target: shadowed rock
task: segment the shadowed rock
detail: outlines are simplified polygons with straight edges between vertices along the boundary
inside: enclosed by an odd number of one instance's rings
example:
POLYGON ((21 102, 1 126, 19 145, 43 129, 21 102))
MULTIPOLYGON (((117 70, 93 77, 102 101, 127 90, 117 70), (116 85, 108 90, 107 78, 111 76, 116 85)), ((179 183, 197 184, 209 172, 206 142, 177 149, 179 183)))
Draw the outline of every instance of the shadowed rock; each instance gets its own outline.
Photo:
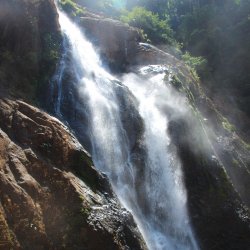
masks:
POLYGON ((74 136, 69 132, 65 126, 56 119, 37 109, 23 102, 0 99, 0 249, 18 248, 27 249, 103 249, 104 245, 106 249, 147 249, 131 216, 118 202, 106 177, 95 170, 90 156, 82 147, 74 136))

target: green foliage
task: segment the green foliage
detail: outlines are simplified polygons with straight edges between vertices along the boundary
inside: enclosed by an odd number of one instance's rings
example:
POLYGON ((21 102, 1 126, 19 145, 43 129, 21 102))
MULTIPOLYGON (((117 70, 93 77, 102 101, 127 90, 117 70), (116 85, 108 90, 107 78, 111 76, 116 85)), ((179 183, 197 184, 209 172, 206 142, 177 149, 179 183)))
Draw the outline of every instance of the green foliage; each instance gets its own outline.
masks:
POLYGON ((241 0, 234 0, 235 4, 239 5, 241 2, 241 0))
POLYGON ((55 69, 57 63, 60 58, 61 50, 61 38, 60 34, 52 33, 45 33, 42 38, 43 42, 43 48, 42 53, 39 53, 39 58, 40 64, 39 62, 40 75, 38 81, 39 84, 42 85, 49 80, 52 74, 54 73, 55 69))
POLYGON ((55 37, 51 33, 47 33, 44 37, 44 41, 46 45, 46 52, 45 57, 50 60, 53 61, 57 61, 60 57, 60 48, 59 50, 60 45, 55 37))
POLYGON ((84 220, 85 219, 86 220, 90 214, 91 211, 90 208, 85 207, 83 206, 80 211, 81 214, 84 220))
POLYGON ((201 57, 197 57, 191 56, 192 55, 188 52, 186 52, 186 53, 182 55, 182 58, 185 63, 190 67, 193 69, 198 70, 204 69, 206 67, 207 61, 205 58, 201 57))
POLYGON ((236 130, 234 125, 233 125, 229 122, 227 118, 224 117, 222 123, 223 128, 228 131, 230 132, 234 132, 236 130))
POLYGON ((143 7, 146 9, 151 11, 155 14, 159 15, 160 18, 163 19, 169 15, 168 8, 169 5, 169 1, 163 0, 151 1, 153 0, 126 0, 126 4, 127 8, 131 10, 132 9, 137 6, 143 7))
POLYGON ((111 16, 115 16, 119 15, 119 11, 115 8, 114 1, 112 0, 73 0, 81 6, 83 6, 92 11, 97 12, 101 12, 111 16))
POLYGON ((79 16, 83 14, 84 14, 85 11, 84 8, 79 5, 73 1, 71 0, 61 0, 60 2, 60 6, 61 6, 63 10, 69 14, 74 17, 79 16))
POLYGON ((154 12, 149 11, 142 7, 134 7, 131 12, 126 12, 122 15, 120 19, 124 22, 129 24, 142 30, 146 33, 148 37, 152 42, 159 43, 163 43, 173 44, 174 42, 173 36, 173 32, 169 25, 167 17, 165 20, 161 20, 158 15, 153 13, 154 12))
POLYGON ((240 142, 245 149, 249 151, 250 151, 250 143, 246 143, 244 140, 240 139, 240 142))
POLYGON ((182 86, 182 82, 181 81, 178 77, 177 75, 173 75, 170 82, 169 83, 177 90, 181 90, 182 86))
POLYGON ((46 153, 51 153, 52 147, 51 143, 47 142, 49 143, 42 143, 40 146, 42 150, 46 153))
POLYGON ((88 8, 95 9, 99 9, 99 10, 107 8, 112 6, 113 4, 113 0, 94 0, 96 1, 90 0, 77 0, 75 1, 82 5, 87 7, 88 8))

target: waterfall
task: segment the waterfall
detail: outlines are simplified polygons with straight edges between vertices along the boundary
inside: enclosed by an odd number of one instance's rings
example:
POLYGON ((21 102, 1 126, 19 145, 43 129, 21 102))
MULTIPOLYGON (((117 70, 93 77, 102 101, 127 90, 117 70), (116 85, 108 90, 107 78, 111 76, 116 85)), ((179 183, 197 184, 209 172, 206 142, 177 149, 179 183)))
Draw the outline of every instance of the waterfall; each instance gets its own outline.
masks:
MULTIPOLYGON (((65 50, 70 50, 72 58, 70 67, 76 81, 75 85, 82 103, 87 107, 89 136, 91 143, 91 153, 96 167, 108 176, 115 192, 123 205, 132 213, 147 244, 150 249, 169 250, 173 249, 184 250, 198 249, 191 228, 186 207, 187 197, 182 178, 181 165, 175 152, 171 145, 171 141, 167 133, 168 123, 168 111, 176 109, 180 112, 185 112, 185 100, 178 96, 173 99, 173 90, 163 82, 165 72, 169 68, 158 65, 143 67, 136 73, 127 74, 118 80, 105 70, 97 53, 93 46, 85 37, 78 27, 63 13, 59 10, 59 21, 63 32, 69 44, 65 50), (142 134, 139 139, 143 149, 132 157, 129 132, 125 125, 120 96, 131 95, 133 110, 129 111, 139 115, 144 125, 138 129, 142 130, 142 134), (141 164, 137 164, 135 157, 141 157, 141 164)), ((57 114, 61 115, 60 103, 62 99, 62 81, 65 63, 60 63, 57 75, 58 96, 56 107, 57 114)), ((83 125, 82 130, 87 130, 83 125)))
POLYGON ((62 95, 62 82, 65 71, 66 65, 66 60, 68 52, 66 48, 67 46, 67 38, 64 34, 63 37, 63 51, 59 65, 51 81, 51 88, 50 93, 54 93, 55 91, 54 92, 55 87, 57 90, 55 99, 53 96, 53 102, 54 110, 55 114, 59 117, 62 117, 61 111, 62 95))

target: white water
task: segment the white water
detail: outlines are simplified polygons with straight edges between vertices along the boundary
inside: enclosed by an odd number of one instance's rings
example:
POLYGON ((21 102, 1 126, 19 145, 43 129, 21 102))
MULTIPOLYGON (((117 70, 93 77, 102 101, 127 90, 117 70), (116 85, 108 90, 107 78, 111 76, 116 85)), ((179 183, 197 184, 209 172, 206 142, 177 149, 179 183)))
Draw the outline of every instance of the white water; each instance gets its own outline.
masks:
MULTIPOLYGON (((52 83, 51 85, 53 89, 51 89, 51 93, 55 92, 54 91, 54 85, 56 85, 57 91, 57 95, 55 101, 54 99, 55 113, 58 117, 62 117, 61 111, 62 93, 62 86, 61 86, 64 74, 65 73, 66 63, 67 50, 65 48, 62 55, 59 66, 56 71, 52 79, 51 83, 52 83)), ((64 35, 63 37, 63 47, 66 48, 66 39, 67 39, 64 35)))
MULTIPOLYGON (((78 83, 78 88, 81 98, 88 106, 93 158, 96 167, 108 175, 115 191, 123 205, 132 213, 144 237, 149 249, 179 250, 198 249, 193 236, 186 209, 186 194, 182 179, 181 166, 174 152, 169 149, 170 140, 167 134, 168 118, 164 111, 166 107, 176 109, 183 113, 185 104, 182 98, 174 99, 170 88, 163 84, 164 73, 160 66, 154 66, 141 68, 141 74, 126 74, 122 80, 123 87, 119 87, 119 91, 124 91, 128 87, 138 101, 138 111, 143 120, 145 129, 144 135, 145 155, 145 163, 143 167, 143 176, 138 178, 138 166, 132 164, 130 157, 130 150, 127 132, 123 126, 117 91, 118 85, 113 76, 104 70, 99 57, 92 45, 84 36, 80 30, 64 14, 59 11, 59 21, 62 29, 69 41, 73 60, 72 68, 78 83), (156 72, 154 76, 148 75, 149 70, 156 72), (137 189, 138 181, 140 181, 140 193, 137 189), (147 76, 148 80, 144 80, 143 76, 147 76), (144 208, 139 204, 144 203, 144 208), (143 193, 143 197, 138 196, 143 193)), ((61 101, 61 91, 59 97, 61 101)), ((60 107, 56 108, 60 111, 60 107)))

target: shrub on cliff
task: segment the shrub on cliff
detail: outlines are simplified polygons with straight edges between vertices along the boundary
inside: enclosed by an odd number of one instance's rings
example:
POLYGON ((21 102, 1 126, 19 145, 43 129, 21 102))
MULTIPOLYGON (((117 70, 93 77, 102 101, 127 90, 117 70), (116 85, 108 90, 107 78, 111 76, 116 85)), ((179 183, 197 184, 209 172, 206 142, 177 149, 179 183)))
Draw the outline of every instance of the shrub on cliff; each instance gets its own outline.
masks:
POLYGON ((174 44, 173 31, 170 27, 168 22, 168 18, 167 16, 164 20, 160 19, 158 15, 153 13, 154 12, 149 11, 142 7, 134 7, 130 12, 126 11, 121 17, 121 21, 122 21, 138 28, 143 30, 148 36, 148 37, 152 42, 157 43, 163 43, 174 44))
POLYGON ((74 17, 78 16, 84 13, 84 8, 79 5, 73 1, 71 0, 61 0, 60 3, 61 6, 63 10, 69 14, 70 15, 74 17))
POLYGON ((207 66, 207 60, 203 57, 202 56, 196 57, 192 56, 189 52, 185 52, 182 56, 183 61, 194 71, 192 72, 197 72, 200 76, 200 74, 204 75, 208 73, 209 72, 209 68, 207 66))

